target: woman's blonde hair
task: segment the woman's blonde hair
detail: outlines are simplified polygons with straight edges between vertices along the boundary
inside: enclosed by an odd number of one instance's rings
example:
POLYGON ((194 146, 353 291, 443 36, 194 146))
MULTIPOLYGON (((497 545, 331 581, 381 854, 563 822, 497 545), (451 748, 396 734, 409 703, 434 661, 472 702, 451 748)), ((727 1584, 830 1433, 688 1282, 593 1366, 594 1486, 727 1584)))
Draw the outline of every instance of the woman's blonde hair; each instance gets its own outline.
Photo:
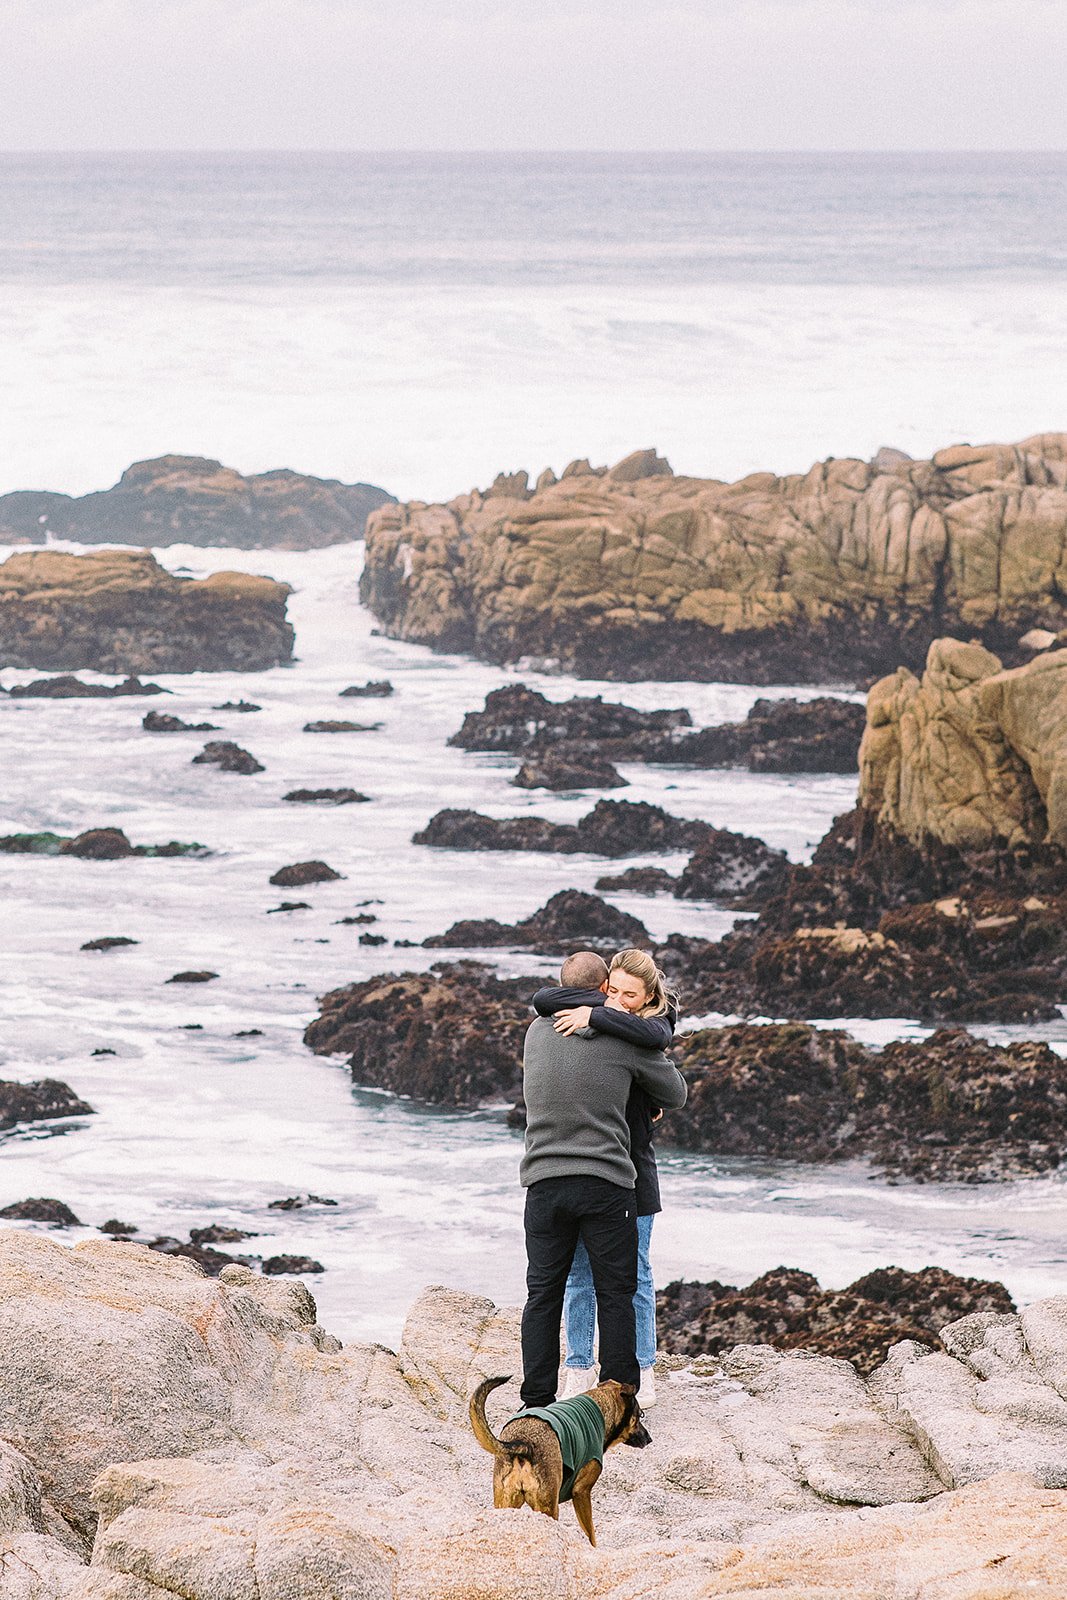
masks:
POLYGON ((663 1015, 673 1008, 677 1011, 678 997, 674 992, 668 989, 665 975, 656 965, 649 953, 635 948, 628 948, 617 952, 611 960, 609 973, 620 969, 644 984, 648 998, 636 1014, 643 1017, 663 1015))

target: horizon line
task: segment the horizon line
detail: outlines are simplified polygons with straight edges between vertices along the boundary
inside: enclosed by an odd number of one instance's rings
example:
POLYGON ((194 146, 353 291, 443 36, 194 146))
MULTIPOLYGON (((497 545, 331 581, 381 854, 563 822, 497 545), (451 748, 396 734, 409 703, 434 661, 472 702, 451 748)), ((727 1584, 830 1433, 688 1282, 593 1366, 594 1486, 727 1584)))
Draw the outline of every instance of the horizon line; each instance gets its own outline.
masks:
POLYGON ((316 146, 249 145, 217 146, 144 145, 58 146, 0 147, 0 158, 12 156, 85 155, 176 155, 227 156, 235 155, 434 156, 498 157, 503 156, 808 156, 981 156, 1067 156, 1067 147, 976 146, 972 147, 898 146, 861 147, 851 146, 786 147, 778 146, 726 147, 651 147, 613 148, 590 146, 545 147, 541 146, 492 147, 316 146))

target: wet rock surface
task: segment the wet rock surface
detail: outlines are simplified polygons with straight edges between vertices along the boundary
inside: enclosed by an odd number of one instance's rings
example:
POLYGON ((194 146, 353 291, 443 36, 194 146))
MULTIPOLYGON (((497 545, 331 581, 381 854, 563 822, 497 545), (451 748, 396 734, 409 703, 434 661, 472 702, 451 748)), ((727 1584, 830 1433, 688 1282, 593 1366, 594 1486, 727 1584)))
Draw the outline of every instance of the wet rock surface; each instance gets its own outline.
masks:
POLYGON ((17 491, 0 497, 0 536, 42 542, 47 535, 74 541, 156 545, 178 543, 246 548, 309 549, 362 537, 367 515, 393 498, 387 492, 369 484, 350 485, 280 469, 246 477, 215 460, 192 456, 170 455, 134 463, 114 487, 77 498, 50 492, 17 491))
POLYGON ((209 982, 218 978, 219 973, 205 969, 189 969, 178 972, 166 980, 167 983, 178 984, 200 984, 209 982))
POLYGON ((146 714, 141 721, 144 731, 165 733, 187 731, 217 731, 217 726, 206 722, 196 723, 187 722, 177 716, 153 711, 146 714))
POLYGON ((586 853, 622 857, 646 851, 653 853, 696 849, 713 831, 707 823, 673 817, 659 807, 640 802, 602 800, 576 824, 556 824, 537 817, 494 819, 470 810, 446 809, 435 814, 425 828, 414 835, 412 842, 439 848, 493 850, 537 850, 558 853, 586 853))
POLYGON ((748 766, 751 770, 773 772, 808 771, 855 772, 865 717, 863 705, 838 698, 757 700, 744 721, 693 730, 691 715, 683 709, 646 711, 592 697, 555 702, 519 683, 489 692, 483 711, 469 713, 449 743, 471 751, 515 752, 543 762, 551 755, 561 763, 579 764, 597 756, 604 762, 622 761, 714 767, 748 766))
POLYGON ((106 673, 176 672, 262 670, 290 660, 294 633, 285 616, 289 587, 268 578, 223 571, 201 580, 176 577, 158 564, 149 552, 106 549, 77 555, 54 551, 12 554, 0 567, 0 665, 62 671, 86 668, 106 673))
POLYGON ((448 740, 449 744, 470 751, 525 753, 530 750, 548 750, 557 745, 585 745, 589 754, 594 749, 638 759, 644 742, 655 743, 692 724, 691 714, 685 709, 642 711, 596 697, 576 697, 564 702, 555 702, 522 684, 509 684, 488 693, 483 710, 466 713, 461 728, 448 740))
MULTIPOLYGON (((584 948, 612 952, 620 947, 650 943, 648 932, 640 920, 612 906, 597 896, 583 891, 564 890, 551 897, 538 911, 514 924, 503 924, 494 919, 464 920, 455 923, 444 933, 426 938, 422 944, 428 948, 484 948, 496 946, 522 947, 550 955, 570 953, 572 949, 584 948)), ((368 936, 362 936, 361 942, 369 942, 368 936)))
POLYGON ((517 773, 511 780, 513 786, 527 789, 542 788, 559 792, 580 789, 603 789, 625 787, 627 782, 610 762, 569 749, 564 751, 545 751, 529 757, 521 763, 517 773))
POLYGON ((91 1117, 94 1109, 77 1096, 68 1083, 63 1083, 57 1078, 37 1078, 34 1083, 0 1082, 0 1129, 12 1128, 22 1122, 46 1122, 63 1117, 91 1117))
MULTIPOLYGON (((976 1312, 943 1328, 941 1352, 905 1340, 867 1382, 847 1361, 744 1343, 715 1356, 673 1357, 660 1377, 653 1449, 610 1452, 595 1497, 598 1549, 589 1548, 565 1506, 559 1520, 489 1507, 490 1466, 466 1423, 467 1398, 485 1375, 517 1371, 518 1313, 450 1288, 428 1289, 410 1310, 397 1354, 377 1346, 340 1346, 320 1325, 306 1285, 280 1282, 230 1262, 213 1281, 189 1261, 98 1238, 67 1249, 46 1235, 10 1230, 0 1235, 0 1296, 6 1312, 0 1395, 6 1417, 3 1459, 8 1570, 34 1573, 33 1600, 95 1600, 103 1594, 150 1600, 181 1593, 185 1600, 291 1600, 300 1593, 405 1600, 579 1600, 597 1593, 618 1600, 711 1600, 720 1596, 842 1594, 912 1600, 921 1592, 977 1600, 1067 1590, 1067 1494, 1062 1490, 1065 1412, 1056 1384, 1067 1346, 1063 1301, 1039 1301, 1019 1314, 976 1312)), ((516 1409, 515 1387, 490 1401, 491 1426, 516 1409)))
POLYGON ((522 473, 439 505, 411 504, 385 507, 369 519, 361 595, 389 633, 446 651, 468 651, 494 663, 544 657, 584 676, 776 683, 856 681, 921 662, 933 638, 956 631, 995 650, 1036 628, 1056 635, 1067 623, 1067 607, 1058 578, 1067 505, 1067 434, 1041 434, 1012 445, 950 446, 926 461, 829 459, 794 477, 758 472, 732 484, 660 473, 619 478, 614 470, 543 476, 533 491, 522 473))
POLYGON ((675 1052, 689 1086, 688 1105, 665 1121, 663 1138, 684 1147, 713 1153, 819 1161, 863 1156, 891 1173, 927 1180, 982 1182, 1055 1170, 1067 1152, 1067 1061, 1043 1042, 1028 1041, 993 1047, 960 1029, 940 1029, 925 1041, 895 1040, 879 1051, 868 1050, 846 1033, 794 1024, 741 1024, 699 1031, 676 1040, 675 1052))
POLYGON ((385 698, 390 696, 395 692, 393 684, 387 680, 370 680, 360 685, 351 685, 340 691, 340 697, 363 698, 385 698))
POLYGON ((500 979, 483 963, 461 962, 441 965, 426 973, 383 975, 330 992, 320 1000, 320 1015, 305 1030, 304 1043, 317 1054, 345 1054, 355 1084, 412 1096, 429 1103, 468 1107, 515 1098, 521 1086, 522 1041, 532 1016, 528 1003, 538 983, 525 979, 500 979))
POLYGON ((7 1220, 22 1220, 42 1222, 58 1228, 83 1225, 70 1207, 60 1200, 42 1197, 43 1198, 30 1198, 10 1204, 0 1209, 0 1218, 7 1220))
POLYGON ((140 942, 128 936, 109 936, 96 937, 81 944, 80 949, 84 951, 99 952, 104 952, 114 949, 136 945, 140 942))
POLYGON ((599 891, 627 892, 649 894, 673 891, 677 884, 677 878, 664 869, 655 867, 632 867, 617 875, 607 875, 597 879, 594 886, 599 891))
POLYGON ((214 764, 223 772, 249 775, 266 770, 264 766, 249 752, 231 741, 209 741, 201 752, 192 759, 192 764, 214 764))
POLYGON ((85 682, 70 674, 64 674, 55 677, 40 679, 24 684, 13 685, 7 692, 13 698, 37 698, 58 699, 81 698, 107 698, 164 694, 169 692, 155 684, 142 682, 139 678, 131 676, 116 685, 104 685, 85 682))
POLYGON ((339 880, 343 876, 320 860, 313 860, 293 864, 280 868, 268 879, 272 885, 289 888, 306 886, 319 883, 339 880))
POLYGON ((201 844, 172 841, 162 845, 132 845, 123 830, 114 828, 89 829, 72 838, 48 832, 18 834, 0 837, 0 852, 10 854, 55 855, 71 856, 89 860, 115 860, 133 857, 165 857, 206 855, 208 851, 201 844))
POLYGON ((932 1266, 913 1273, 892 1266, 868 1273, 843 1290, 823 1290, 811 1273, 779 1266, 740 1289, 717 1282, 701 1283, 675 1281, 656 1294, 657 1328, 662 1348, 685 1357, 720 1355, 739 1345, 769 1345, 780 1350, 807 1350, 850 1362, 865 1376, 884 1362, 891 1345, 906 1340, 937 1350, 942 1327, 973 1314, 1011 1314, 1017 1307, 1001 1282, 963 1278, 932 1266))
POLYGON ((282 797, 285 802, 310 804, 317 803, 337 805, 368 802, 370 797, 350 788, 327 788, 325 789, 298 789, 290 791, 282 797))
POLYGON ((345 720, 319 720, 306 723, 303 731, 311 733, 343 733, 375 731, 381 727, 381 723, 369 724, 363 724, 345 720))

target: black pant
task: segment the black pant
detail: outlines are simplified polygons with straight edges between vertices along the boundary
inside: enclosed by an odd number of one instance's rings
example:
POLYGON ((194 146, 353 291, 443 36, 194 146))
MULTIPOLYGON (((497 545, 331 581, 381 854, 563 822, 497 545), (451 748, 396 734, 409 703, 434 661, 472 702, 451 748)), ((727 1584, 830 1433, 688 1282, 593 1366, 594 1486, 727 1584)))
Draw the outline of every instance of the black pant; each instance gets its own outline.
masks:
POLYGON ((601 1377, 639 1386, 633 1299, 637 1283, 638 1242, 635 1193, 601 1178, 583 1175, 540 1180, 528 1187, 525 1208, 528 1296, 522 1319, 523 1384, 520 1393, 524 1407, 544 1407, 555 1399, 560 1361, 560 1327, 566 1283, 579 1237, 587 1249, 595 1288, 599 1329, 601 1377))

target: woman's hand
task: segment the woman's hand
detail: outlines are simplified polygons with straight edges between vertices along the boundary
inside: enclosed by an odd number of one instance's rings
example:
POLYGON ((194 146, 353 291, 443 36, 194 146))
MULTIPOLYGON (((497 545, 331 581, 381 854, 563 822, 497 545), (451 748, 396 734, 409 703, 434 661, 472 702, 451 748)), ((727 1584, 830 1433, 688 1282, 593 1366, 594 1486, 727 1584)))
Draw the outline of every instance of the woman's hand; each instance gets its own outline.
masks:
POLYGON ((553 1026, 556 1032, 561 1035, 570 1035, 589 1025, 592 1007, 586 1006, 563 1009, 553 1016, 553 1026))

